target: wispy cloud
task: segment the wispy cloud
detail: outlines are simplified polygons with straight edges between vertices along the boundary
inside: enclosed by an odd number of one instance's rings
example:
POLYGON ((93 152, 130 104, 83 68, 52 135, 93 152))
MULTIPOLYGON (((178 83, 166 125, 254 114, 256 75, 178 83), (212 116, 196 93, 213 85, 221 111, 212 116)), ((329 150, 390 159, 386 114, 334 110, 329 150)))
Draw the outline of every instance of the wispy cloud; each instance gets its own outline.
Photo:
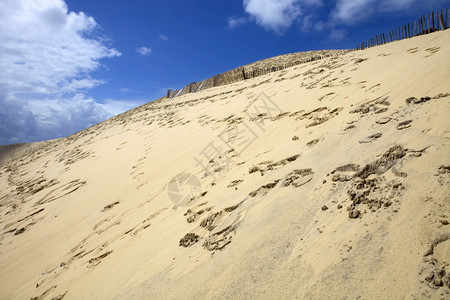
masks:
MULTIPOLYGON (((325 28, 330 30, 329 39, 336 41, 346 35, 341 29, 336 29, 336 27, 350 27, 362 23, 367 20, 372 16, 401 11, 404 14, 420 9, 425 9, 431 6, 436 6, 449 1, 445 0, 430 0, 426 1, 416 0, 399 0, 395 1, 387 0, 340 0, 328 1, 327 5, 330 7, 330 14, 325 17, 320 17, 320 10, 318 9, 324 5, 324 0, 243 0, 243 6, 245 11, 257 24, 270 31, 280 35, 284 34, 294 23, 299 24, 299 29, 304 32, 308 32, 312 30, 323 31, 325 28)), ((238 19, 228 18, 229 28, 234 28, 240 25, 238 19), (233 24, 236 20, 236 26, 233 24)))
POLYGON ((104 80, 91 77, 90 73, 99 68, 101 59, 121 56, 119 51, 108 46, 103 38, 94 35, 98 28, 96 21, 82 12, 69 12, 66 3, 61 0, 36 0, 32 2, 23 0, 0 1, 0 68, 2 72, 0 79, 0 144, 22 141, 37 140, 66 135, 102 120, 109 115, 93 99, 82 96, 83 92, 98 85, 103 84, 104 80))
POLYGON ((330 15, 330 21, 350 25, 354 25, 362 22, 368 19, 373 15, 378 14, 382 14, 390 12, 396 12, 400 11, 404 14, 410 11, 420 9, 428 9, 433 6, 441 4, 447 1, 441 0, 430 0, 426 1, 416 0, 398 0, 394 1, 388 0, 337 0, 336 3, 335 8, 330 15))
POLYGON ((168 36, 163 34, 159 34, 159 38, 163 41, 168 41, 169 40, 168 36))
POLYGON ((111 116, 114 116, 121 113, 144 104, 148 102, 149 101, 144 99, 140 100, 131 100, 127 99, 123 100, 111 99, 107 99, 100 105, 102 105, 102 109, 106 112, 111 116))
POLYGON ((330 40, 334 42, 339 42, 343 40, 346 36, 347 35, 347 31, 344 29, 334 29, 330 32, 329 36, 330 40))
POLYGON ((143 56, 147 56, 152 54, 152 49, 148 47, 143 47, 145 46, 141 47, 140 47, 135 50, 139 53, 139 54, 143 56))
POLYGON ((232 30, 233 30, 242 25, 246 24, 248 20, 244 17, 238 17, 230 16, 227 21, 228 21, 227 29, 232 30))
POLYGON ((338 21, 349 24, 357 23, 367 16, 372 10, 375 5, 376 7, 377 0, 338 0, 336 4, 336 8, 332 14, 332 19, 338 21), (368 13, 362 13, 366 11, 368 13))

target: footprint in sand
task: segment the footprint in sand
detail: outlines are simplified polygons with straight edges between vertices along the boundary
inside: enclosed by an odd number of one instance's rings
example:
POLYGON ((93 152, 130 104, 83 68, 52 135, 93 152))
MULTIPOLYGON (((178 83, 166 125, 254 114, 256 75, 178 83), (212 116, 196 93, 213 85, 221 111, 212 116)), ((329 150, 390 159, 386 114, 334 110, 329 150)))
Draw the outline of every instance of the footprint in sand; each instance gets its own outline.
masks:
POLYGON ((411 48, 407 50, 408 53, 413 54, 417 52, 418 52, 418 47, 413 47, 415 48, 411 48))
POLYGON ((317 144, 318 142, 319 144, 320 139, 314 139, 305 144, 308 146, 313 146, 317 144))
POLYGON ((334 94, 336 93, 332 92, 327 94, 323 96, 321 96, 318 100, 318 101, 329 100, 331 100, 335 98, 331 96, 336 95, 334 94))
POLYGON ((380 88, 380 84, 377 84, 373 86, 368 89, 368 91, 374 92, 378 90, 380 88))
POLYGON ((433 55, 439 51, 440 49, 440 47, 431 47, 433 48, 428 48, 424 50, 429 54, 424 57, 424 58, 429 57, 433 55))
POLYGON ((312 180, 314 172, 310 169, 297 169, 285 176, 283 186, 286 187, 290 186, 297 187, 304 185, 312 180))
POLYGON ((410 120, 407 120, 402 122, 401 122, 397 125, 397 129, 400 130, 406 129, 410 127, 411 127, 411 123, 414 121, 410 120))
POLYGON ((370 143, 379 138, 382 136, 382 133, 376 133, 363 139, 358 142, 360 143, 370 143))
POLYGON ((375 121, 377 122, 375 123, 383 125, 389 122, 391 119, 390 117, 384 117, 380 119, 375 121))
POLYGON ((113 250, 109 251, 108 251, 94 258, 91 258, 88 263, 89 263, 88 269, 96 266, 101 263, 102 260, 113 252, 113 250))

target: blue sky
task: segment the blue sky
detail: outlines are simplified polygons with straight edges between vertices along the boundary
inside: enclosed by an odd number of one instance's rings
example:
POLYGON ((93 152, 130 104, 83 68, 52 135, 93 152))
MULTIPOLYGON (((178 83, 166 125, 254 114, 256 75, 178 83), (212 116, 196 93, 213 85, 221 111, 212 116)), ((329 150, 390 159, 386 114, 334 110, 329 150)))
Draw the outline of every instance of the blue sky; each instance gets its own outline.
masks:
POLYGON ((0 136, 0 145, 43 140, 67 136, 129 109, 161 97, 170 88, 181 88, 189 82, 198 81, 254 61, 286 53, 311 50, 352 48, 361 41, 414 20, 424 13, 450 6, 450 0, 399 0, 395 1, 381 0, 196 0, 188 1, 92 0, 0 0, 0 136))

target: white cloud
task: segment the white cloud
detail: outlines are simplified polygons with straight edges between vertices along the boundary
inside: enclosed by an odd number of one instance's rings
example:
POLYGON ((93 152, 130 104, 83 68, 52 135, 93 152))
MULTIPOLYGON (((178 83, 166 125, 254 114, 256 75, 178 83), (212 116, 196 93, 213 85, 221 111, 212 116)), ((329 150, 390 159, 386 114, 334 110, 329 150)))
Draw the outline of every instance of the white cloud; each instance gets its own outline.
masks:
POLYGON ((43 93, 53 93, 74 84, 69 78, 83 79, 85 86, 93 86, 99 83, 94 79, 85 78, 86 74, 98 68, 100 58, 119 56, 120 52, 114 49, 109 49, 97 39, 84 37, 97 27, 95 20, 81 12, 80 13, 68 12, 66 4, 60 0, 37 0, 33 2, 22 0, 14 1, 0 1, 0 60, 0 69, 7 71, 0 77, 0 82, 5 85, 10 93, 34 92, 43 93), (88 85, 89 79, 94 81, 88 85))
POLYGON ((227 29, 233 30, 238 27, 247 23, 247 19, 243 17, 236 17, 230 16, 227 21, 228 21, 227 29))
MULTIPOLYGON (((264 28, 277 34, 282 34, 295 23, 298 23, 300 31, 307 32, 312 30, 319 31, 326 29, 332 30, 339 25, 349 26, 361 23, 376 14, 380 15, 400 11, 405 14, 420 10, 427 9, 432 6, 438 7, 449 0, 430 0, 426 1, 416 0, 340 0, 328 1, 328 4, 331 8, 331 13, 323 19, 319 17, 323 12, 317 9, 323 6, 325 1, 321 0, 243 0, 244 9, 256 23, 264 28)), ((232 17, 228 19, 228 28, 232 29, 240 25, 241 19, 232 17)), ((335 39, 342 38, 344 32, 337 30, 335 33, 331 32, 329 37, 335 39)))
POLYGON ((145 103, 145 101, 107 100, 102 103, 96 102, 93 98, 80 94, 76 94, 69 98, 44 98, 10 101, 0 97, 0 105, 2 109, 0 112, 0 145, 18 142, 29 142, 64 137, 70 134, 77 132, 100 122, 113 116, 145 103))
POLYGON ((106 99, 103 104, 100 104, 102 108, 105 112, 111 116, 114 116, 121 113, 144 104, 149 101, 145 100, 124 100, 106 99))
POLYGON ((367 17, 371 12, 373 8, 374 4, 376 4, 378 0, 338 0, 336 4, 336 8, 333 14, 333 19, 347 23, 351 24, 356 23, 367 17))
POLYGON ((152 53, 152 49, 148 47, 143 47, 145 46, 141 47, 140 47, 135 50, 139 53, 139 54, 143 56, 147 56, 151 54, 152 53))
POLYGON ((64 136, 100 121, 108 116, 108 112, 92 99, 78 94, 97 85, 103 84, 105 80, 92 78, 89 74, 100 66, 100 59, 121 56, 118 50, 108 47, 102 38, 95 36, 98 26, 94 19, 81 12, 69 12, 66 3, 61 0, 16 0, 12 1, 0 1, 0 79, 0 143, 32 141, 64 136))
POLYGON ((168 36, 167 36, 163 34, 159 34, 159 38, 163 41, 168 41, 168 36))
POLYGON ((323 31, 326 27, 326 24, 322 21, 318 21, 318 22, 314 24, 314 28, 315 30, 321 32, 319 31, 323 31))
POLYGON ((312 16, 304 16, 300 22, 300 28, 302 32, 310 32, 313 27, 312 20, 312 16))
POLYGON ((298 0, 245 0, 243 2, 245 11, 252 16, 259 25, 278 34, 282 34, 285 30, 289 28, 294 20, 299 16, 301 12, 299 2, 298 0))
POLYGON ((344 29, 333 29, 330 33, 329 37, 332 42, 337 42, 341 41, 346 37, 347 33, 348 32, 344 29))

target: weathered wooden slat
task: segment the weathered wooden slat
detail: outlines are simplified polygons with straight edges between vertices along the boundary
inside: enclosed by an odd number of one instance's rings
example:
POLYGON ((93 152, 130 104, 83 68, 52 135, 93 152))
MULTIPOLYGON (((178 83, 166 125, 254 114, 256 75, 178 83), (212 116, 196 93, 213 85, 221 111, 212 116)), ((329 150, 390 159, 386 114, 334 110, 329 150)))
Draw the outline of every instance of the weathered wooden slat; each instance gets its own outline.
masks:
POLYGON ((445 29, 447 29, 449 27, 450 19, 448 15, 448 8, 446 8, 445 11, 445 29))
POLYGON ((424 16, 422 16, 422 34, 425 34, 426 32, 426 21, 424 16))
POLYGON ((434 10, 431 14, 432 26, 432 31, 433 29, 434 31, 435 27, 434 12, 434 10))

